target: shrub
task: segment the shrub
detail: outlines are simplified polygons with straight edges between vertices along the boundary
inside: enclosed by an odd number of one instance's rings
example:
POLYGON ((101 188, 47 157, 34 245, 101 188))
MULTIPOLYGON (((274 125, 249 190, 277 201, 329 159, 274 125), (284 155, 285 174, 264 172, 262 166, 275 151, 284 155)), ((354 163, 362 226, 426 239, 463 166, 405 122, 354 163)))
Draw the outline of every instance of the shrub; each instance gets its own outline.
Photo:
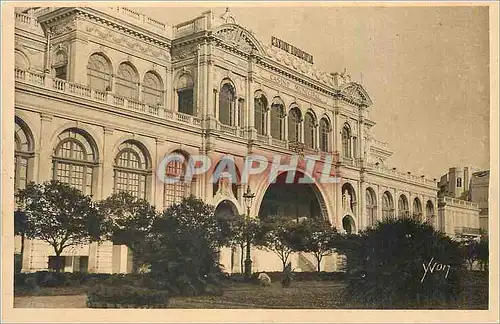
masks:
POLYGON ((99 285, 89 288, 87 302, 89 307, 94 308, 140 308, 166 308, 168 304, 168 292, 164 291, 157 291, 146 288, 143 288, 131 286, 116 286, 99 285))
POLYGON ((348 284, 346 290, 346 297, 352 301, 374 306, 395 308, 402 306, 428 304, 432 302, 440 302, 458 298, 460 291, 460 280, 463 269, 463 262, 459 245, 443 234, 434 230, 429 224, 423 224, 411 219, 405 219, 399 220, 389 219, 356 235, 349 236, 342 247, 347 259, 346 267, 348 278, 348 284), (424 267, 432 267, 441 271, 429 271, 424 275, 424 267), (436 263, 451 266, 444 271, 436 263))

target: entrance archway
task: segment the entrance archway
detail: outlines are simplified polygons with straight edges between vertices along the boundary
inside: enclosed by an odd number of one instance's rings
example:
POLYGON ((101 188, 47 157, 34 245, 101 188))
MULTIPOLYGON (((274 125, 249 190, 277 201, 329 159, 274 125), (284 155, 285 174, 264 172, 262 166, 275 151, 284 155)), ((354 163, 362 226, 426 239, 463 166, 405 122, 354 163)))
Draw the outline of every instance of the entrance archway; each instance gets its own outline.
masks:
MULTIPOLYGON (((217 204, 214 213, 214 217, 218 220, 222 230, 224 233, 229 234, 231 229, 230 228, 230 223, 238 217, 238 210, 234 203, 229 200, 224 200, 217 204)), ((240 256, 241 251, 238 251, 237 247, 233 247, 229 248, 222 248, 219 252, 220 263, 224 266, 229 266, 230 273, 235 273, 235 267, 239 267, 239 262, 240 256)))
POLYGON ((277 176, 275 183, 269 185, 263 197, 258 214, 260 219, 276 217, 289 217, 298 220, 302 218, 321 217, 328 219, 325 202, 319 190, 311 180, 304 183, 298 181, 301 179, 306 179, 310 180, 309 176, 297 170, 293 181, 287 182, 288 172, 285 171, 277 176))
POLYGON ((345 215, 342 220, 342 226, 344 230, 345 230, 347 234, 355 233, 356 231, 355 222, 353 218, 349 215, 345 215))

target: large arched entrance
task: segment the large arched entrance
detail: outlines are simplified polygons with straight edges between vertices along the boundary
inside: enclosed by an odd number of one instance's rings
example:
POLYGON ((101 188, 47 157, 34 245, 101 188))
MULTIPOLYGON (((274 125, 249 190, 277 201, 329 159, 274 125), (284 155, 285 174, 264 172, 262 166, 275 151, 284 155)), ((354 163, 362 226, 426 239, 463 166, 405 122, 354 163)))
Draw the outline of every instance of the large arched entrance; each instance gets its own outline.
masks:
POLYGON ((321 217, 328 219, 326 212, 326 206, 322 196, 315 184, 313 184, 309 177, 300 171, 296 171, 293 181, 288 182, 287 179, 288 172, 283 172, 277 176, 275 183, 270 184, 265 193, 259 209, 259 218, 264 219, 276 217, 288 217, 298 220, 304 218, 317 217, 321 217), (310 181, 301 180, 299 179, 307 179, 310 181))

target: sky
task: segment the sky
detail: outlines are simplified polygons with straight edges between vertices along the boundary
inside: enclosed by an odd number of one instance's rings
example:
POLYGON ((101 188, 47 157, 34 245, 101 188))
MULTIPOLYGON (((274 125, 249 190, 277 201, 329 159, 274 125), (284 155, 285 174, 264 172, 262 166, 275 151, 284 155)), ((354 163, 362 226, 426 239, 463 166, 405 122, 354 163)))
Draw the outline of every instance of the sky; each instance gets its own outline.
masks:
POLYGON ((234 3, 211 7, 141 7, 136 9, 160 21, 173 25, 193 18, 207 10, 213 10, 217 16, 225 12, 225 6, 229 6, 239 24, 253 31, 263 43, 270 44, 271 36, 275 36, 313 55, 315 66, 327 72, 341 72, 345 69, 354 81, 362 84, 371 96, 373 104, 370 108, 370 117, 378 124, 372 128, 377 140, 386 141, 395 154, 388 160, 388 166, 437 179, 451 167, 468 165, 484 169, 489 169, 489 22, 488 7, 349 7, 315 6, 299 7, 290 3, 286 6, 264 7, 260 3, 252 6, 234 3))

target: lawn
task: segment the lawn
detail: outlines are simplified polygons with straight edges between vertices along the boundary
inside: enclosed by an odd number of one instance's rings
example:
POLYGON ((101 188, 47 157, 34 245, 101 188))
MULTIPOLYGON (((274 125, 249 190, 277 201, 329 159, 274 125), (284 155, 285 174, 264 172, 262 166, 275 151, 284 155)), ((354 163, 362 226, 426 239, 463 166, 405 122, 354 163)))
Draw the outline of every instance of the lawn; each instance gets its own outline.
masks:
MULTIPOLYGON (((225 288, 223 296, 179 297, 171 298, 169 308, 196 308, 200 309, 209 308, 293 308, 298 309, 302 308, 331 309, 348 309, 371 308, 367 305, 354 305, 346 303, 341 295, 344 284, 342 281, 297 281, 289 288, 283 289, 278 282, 274 282, 270 287, 263 287, 247 283, 231 283, 225 288)), ((69 288, 43 288, 37 293, 21 296, 17 294, 14 300, 14 307, 49 308, 85 308, 85 287, 69 288)), ((467 287, 457 303, 449 304, 442 303, 426 305, 425 309, 488 309, 487 283, 482 282, 471 282, 467 287)))

